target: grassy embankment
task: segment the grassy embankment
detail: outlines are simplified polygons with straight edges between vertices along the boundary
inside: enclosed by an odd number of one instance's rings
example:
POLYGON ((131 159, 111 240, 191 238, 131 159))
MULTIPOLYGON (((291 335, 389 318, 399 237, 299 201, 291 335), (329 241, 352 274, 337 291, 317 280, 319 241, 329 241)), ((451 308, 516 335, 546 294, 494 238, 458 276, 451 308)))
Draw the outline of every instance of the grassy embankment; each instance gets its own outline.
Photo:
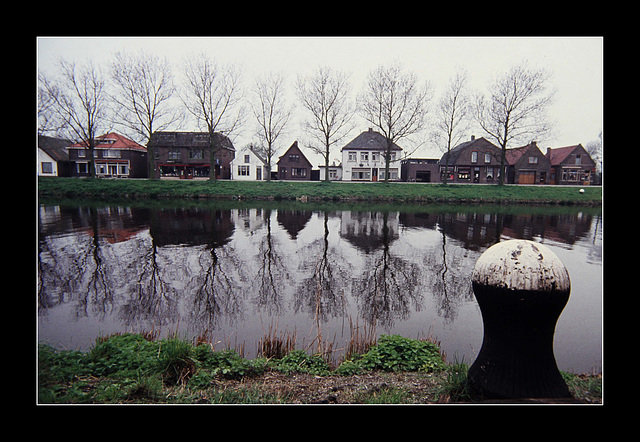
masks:
MULTIPOLYGON (((475 402, 468 392, 466 381, 467 364, 446 364, 436 344, 430 341, 383 335, 359 354, 352 352, 337 366, 330 365, 319 354, 309 355, 303 350, 289 349, 285 352, 267 355, 251 360, 244 359, 233 350, 216 351, 210 343, 199 341, 195 344, 175 337, 157 340, 148 334, 126 334, 97 339, 91 351, 56 350, 42 343, 39 348, 38 381, 38 403, 261 403, 438 403, 475 402)), ((562 373, 575 400, 584 403, 601 403, 601 377, 562 373)))
POLYGON ((563 204, 600 205, 602 200, 602 187, 584 186, 584 193, 579 193, 579 188, 562 186, 472 185, 404 183, 294 182, 248 182, 221 180, 215 182, 187 180, 128 180, 61 178, 38 178, 38 190, 40 197, 59 198, 125 199, 189 198, 231 200, 236 199, 279 200, 341 201, 459 203, 530 204, 563 204))

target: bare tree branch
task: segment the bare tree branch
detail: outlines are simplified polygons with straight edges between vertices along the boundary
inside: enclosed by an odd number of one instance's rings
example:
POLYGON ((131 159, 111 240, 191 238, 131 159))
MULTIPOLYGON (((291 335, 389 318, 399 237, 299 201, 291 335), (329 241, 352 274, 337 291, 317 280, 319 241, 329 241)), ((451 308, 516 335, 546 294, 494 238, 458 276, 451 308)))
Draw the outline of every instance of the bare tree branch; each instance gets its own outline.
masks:
POLYGON ((543 69, 533 69, 524 63, 513 67, 504 75, 496 79, 489 89, 489 98, 481 95, 476 98, 475 112, 476 120, 489 137, 496 141, 502 150, 499 185, 504 185, 506 148, 510 141, 518 141, 525 142, 544 137, 549 135, 553 128, 553 124, 548 118, 546 113, 549 107, 553 103, 554 91, 549 91, 546 85, 552 74, 543 69))
POLYGON ((181 98, 187 110, 201 123, 205 125, 210 137, 210 155, 211 167, 210 180, 216 180, 214 171, 215 155, 224 147, 216 140, 224 138, 214 136, 215 132, 228 136, 238 128, 244 116, 244 109, 240 106, 243 96, 240 87, 240 71, 232 65, 221 67, 202 53, 199 57, 193 57, 185 61, 184 74, 185 81, 184 88, 181 98))
POLYGON ((377 128, 386 137, 387 143, 384 154, 385 162, 385 183, 389 178, 389 167, 391 159, 392 146, 402 139, 406 138, 423 130, 425 125, 428 111, 428 104, 431 97, 431 85, 427 82, 422 86, 418 84, 418 79, 413 73, 405 73, 399 65, 394 65, 389 67, 379 66, 370 72, 366 83, 362 92, 358 98, 358 107, 364 118, 377 128))
POLYGON ((119 123, 132 130, 146 142, 148 155, 149 178, 156 178, 154 167, 154 151, 151 141, 151 137, 154 131, 160 131, 164 130, 181 119, 181 115, 176 108, 171 106, 170 100, 175 91, 170 63, 166 60, 141 51, 135 55, 124 52, 117 52, 111 66, 111 74, 118 92, 111 98, 119 107, 119 123))
POLYGON ((259 129, 257 134, 261 141, 265 142, 265 146, 261 153, 265 156, 269 172, 267 175, 267 181, 271 180, 272 157, 276 154, 275 142, 284 131, 286 126, 290 119, 293 109, 287 105, 284 98, 285 92, 285 80, 282 74, 274 74, 272 73, 267 76, 256 79, 254 92, 256 98, 256 102, 252 104, 253 113, 258 123, 259 129))
POLYGON ((313 75, 307 78, 298 77, 298 96, 307 112, 307 118, 304 124, 306 131, 318 142, 307 146, 322 155, 325 161, 325 181, 329 181, 328 167, 331 148, 348 134, 353 128, 351 121, 354 114, 353 104, 349 98, 351 87, 348 76, 345 72, 335 71, 329 67, 325 66, 316 69, 313 75))

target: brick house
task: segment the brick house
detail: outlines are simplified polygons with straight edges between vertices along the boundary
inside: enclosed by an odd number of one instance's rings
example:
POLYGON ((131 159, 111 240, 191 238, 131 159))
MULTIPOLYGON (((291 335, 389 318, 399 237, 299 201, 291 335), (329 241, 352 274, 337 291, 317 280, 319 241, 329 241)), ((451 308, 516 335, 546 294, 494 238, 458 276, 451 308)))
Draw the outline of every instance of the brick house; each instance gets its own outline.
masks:
POLYGON ((550 163, 548 159, 539 149, 536 142, 532 141, 530 144, 520 147, 507 149, 505 158, 507 164, 506 183, 515 184, 547 184, 550 170, 550 163))
MULTIPOLYGON (((148 178, 147 163, 147 148, 122 135, 113 132, 95 138, 96 142, 93 161, 97 177, 114 178, 148 178)), ((71 163, 70 174, 75 177, 84 177, 89 176, 88 146, 86 142, 79 142, 68 147, 69 159, 71 163)))
MULTIPOLYGON (((209 177, 212 163, 210 159, 210 137, 208 132, 163 132, 153 132, 151 140, 153 144, 154 158, 154 169, 157 178, 177 177, 182 178, 209 177)), ((230 139, 223 134, 214 133, 215 142, 222 147, 215 153, 214 162, 214 169, 217 179, 231 179, 230 161, 235 158, 235 149, 230 139)))
POLYGON ((501 149, 482 137, 477 139, 472 135, 470 141, 464 142, 456 146, 442 156, 439 162, 440 176, 441 182, 446 172, 447 176, 447 182, 474 183, 481 183, 488 184, 497 183, 499 179, 500 166, 501 160, 501 149))
POLYGON ((577 145, 558 148, 547 148, 546 157, 550 163, 550 184, 563 184, 586 185, 592 184, 596 173, 596 164, 582 145, 577 145))
POLYGON ((281 180, 311 180, 311 173, 312 165, 302 152, 298 146, 298 142, 296 140, 291 146, 279 159, 277 163, 277 178, 281 180))
POLYGON ((409 158, 401 161, 401 181, 418 182, 436 182, 439 178, 439 159, 427 158, 409 158))

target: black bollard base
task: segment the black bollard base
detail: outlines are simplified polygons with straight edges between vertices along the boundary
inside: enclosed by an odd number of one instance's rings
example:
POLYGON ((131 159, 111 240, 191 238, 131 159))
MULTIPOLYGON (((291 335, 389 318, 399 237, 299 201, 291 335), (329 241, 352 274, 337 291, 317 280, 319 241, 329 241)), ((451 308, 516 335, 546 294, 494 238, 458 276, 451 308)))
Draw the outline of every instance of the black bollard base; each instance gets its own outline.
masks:
POLYGON ((557 264, 552 268, 556 275, 542 265, 545 259, 558 259, 549 250, 538 245, 522 241, 501 244, 497 261, 494 256, 489 262, 493 265, 487 273, 487 262, 478 261, 473 279, 473 290, 482 314, 484 330, 483 343, 477 358, 467 373, 472 396, 488 399, 552 398, 570 398, 570 392, 557 367, 553 350, 553 338, 557 321, 569 298, 571 285, 562 273, 558 278, 557 264), (535 269, 537 264, 542 270, 533 272, 529 269, 535 269), (526 257, 525 253, 531 254, 532 258, 526 257))

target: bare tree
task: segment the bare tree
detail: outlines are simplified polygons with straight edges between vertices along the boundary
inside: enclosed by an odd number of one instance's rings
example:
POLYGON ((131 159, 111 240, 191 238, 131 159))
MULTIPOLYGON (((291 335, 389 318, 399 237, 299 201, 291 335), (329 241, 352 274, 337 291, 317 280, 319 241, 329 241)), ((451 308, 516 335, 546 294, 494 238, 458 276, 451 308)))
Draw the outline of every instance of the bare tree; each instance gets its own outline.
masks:
POLYGON ((210 180, 215 180, 215 156, 223 147, 224 136, 215 136, 216 133, 228 136, 237 129, 242 120, 243 110, 240 105, 242 98, 242 93, 240 89, 240 72, 233 66, 219 66, 205 54, 185 60, 184 72, 186 81, 182 97, 183 102, 186 108, 198 121, 206 126, 210 140, 210 161, 211 165, 210 180))
POLYGON ((87 147, 88 153, 87 157, 90 177, 95 177, 94 150, 98 131, 106 128, 108 121, 108 98, 104 79, 100 70, 90 61, 80 68, 76 68, 76 64, 60 59, 59 64, 59 78, 52 80, 43 76, 41 80, 43 94, 51 101, 51 107, 59 119, 64 122, 64 135, 68 138, 81 142, 87 147))
MULTIPOLYGON (((440 99, 439 106, 435 118, 435 129, 432 135, 438 147, 447 153, 446 158, 445 170, 448 171, 449 165, 449 154, 451 147, 460 143, 465 136, 471 124, 470 113, 471 115, 471 101, 468 92, 468 75, 466 71, 462 69, 457 72, 455 76, 451 78, 446 89, 440 99)), ((448 172, 442 174, 443 182, 446 184, 448 172)))
POLYGON ((259 127, 257 135, 264 144, 264 148, 261 151, 267 161, 268 171, 266 179, 269 183, 271 179, 272 158, 276 151, 275 144, 277 139, 283 132, 292 114, 292 108, 287 105, 284 98, 285 92, 285 82, 284 77, 280 74, 269 74, 268 76, 257 79, 255 85, 255 93, 257 101, 252 107, 253 113, 258 123, 259 127))
POLYGON ((116 53, 115 58, 111 65, 111 74, 117 89, 117 93, 112 98, 119 108, 118 118, 120 123, 133 131, 146 141, 148 157, 148 170, 149 178, 155 179, 154 160, 154 151, 151 138, 154 131, 162 131, 176 122, 180 119, 180 115, 176 108, 171 106, 170 100, 175 91, 171 68, 168 60, 141 52, 134 54, 123 52, 116 53))
POLYGON ((60 117, 59 113, 55 111, 56 99, 59 93, 57 86, 51 84, 49 91, 46 86, 47 79, 44 73, 38 71, 37 111, 38 125, 37 131, 39 135, 47 133, 55 133, 64 128, 65 122, 60 117))
POLYGON ((510 141, 528 141, 541 138, 549 134, 552 129, 552 125, 546 114, 549 105, 553 102, 554 92, 548 90, 547 83, 551 76, 546 70, 529 68, 526 63, 513 67, 504 75, 496 79, 490 87, 488 99, 482 95, 478 96, 475 109, 476 119, 481 127, 502 149, 499 184, 504 185, 506 149, 510 141))
POLYGON ((365 119, 377 128, 386 137, 386 144, 384 153, 385 163, 385 182, 389 181, 389 168, 392 152, 392 146, 401 140, 423 130, 428 112, 428 103, 431 97, 431 87, 428 82, 423 85, 419 84, 418 78, 413 73, 404 73, 400 65, 394 65, 389 67, 380 66, 370 71, 367 81, 361 94, 358 99, 358 107, 365 119))
POLYGON ((323 156, 325 163, 325 181, 330 181, 328 172, 331 147, 344 138, 354 127, 350 124, 354 113, 353 105, 349 98, 351 87, 348 76, 345 72, 335 71, 326 65, 316 69, 313 75, 307 78, 298 77, 298 96, 307 112, 308 117, 304 124, 306 130, 315 140, 318 144, 313 143, 309 147, 323 156))

